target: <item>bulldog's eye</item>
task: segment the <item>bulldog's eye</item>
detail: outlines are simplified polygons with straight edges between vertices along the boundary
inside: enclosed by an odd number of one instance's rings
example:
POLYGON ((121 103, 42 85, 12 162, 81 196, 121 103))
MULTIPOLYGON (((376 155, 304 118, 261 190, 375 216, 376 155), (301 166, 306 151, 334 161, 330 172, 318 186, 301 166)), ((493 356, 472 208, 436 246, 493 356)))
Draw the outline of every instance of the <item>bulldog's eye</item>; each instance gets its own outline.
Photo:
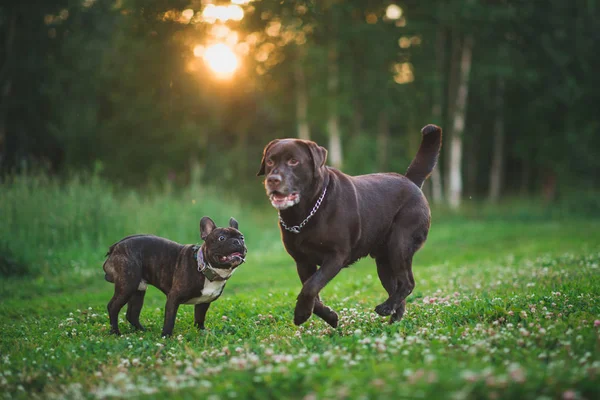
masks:
POLYGON ((266 165, 270 167, 274 165, 274 161, 271 159, 267 159, 266 161, 266 165))
POLYGON ((225 240, 225 236, 219 236, 218 240, 220 241, 224 241, 225 240))
POLYGON ((288 165, 293 166, 295 166, 299 164, 299 161, 295 159, 291 159, 288 161, 288 165))
POLYGON ((242 241, 244 241, 244 236, 241 236, 239 239, 242 241))

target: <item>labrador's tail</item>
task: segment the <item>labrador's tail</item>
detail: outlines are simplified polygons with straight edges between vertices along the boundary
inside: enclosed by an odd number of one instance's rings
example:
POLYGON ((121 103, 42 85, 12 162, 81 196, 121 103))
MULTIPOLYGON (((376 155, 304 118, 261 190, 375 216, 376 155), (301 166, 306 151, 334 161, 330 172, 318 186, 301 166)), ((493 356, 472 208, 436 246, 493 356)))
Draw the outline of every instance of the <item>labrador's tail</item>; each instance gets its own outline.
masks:
POLYGON ((442 142, 442 132, 441 128, 432 124, 428 124, 421 130, 422 136, 422 140, 418 152, 408 168, 405 176, 407 177, 418 186, 421 188, 424 182, 433 170, 437 162, 442 142))

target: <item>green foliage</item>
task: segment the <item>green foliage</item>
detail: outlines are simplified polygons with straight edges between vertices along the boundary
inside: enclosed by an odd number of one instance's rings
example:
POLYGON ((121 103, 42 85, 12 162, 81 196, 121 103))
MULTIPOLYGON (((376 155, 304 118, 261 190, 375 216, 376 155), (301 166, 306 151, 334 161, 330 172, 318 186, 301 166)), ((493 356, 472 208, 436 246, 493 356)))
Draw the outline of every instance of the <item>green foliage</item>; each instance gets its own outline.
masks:
POLYGON ((122 190, 117 193, 111 184, 96 175, 82 174, 63 180, 43 175, 25 175, 13 176, 1 184, 0 217, 3 222, 0 226, 2 274, 6 276, 16 274, 46 275, 58 273, 64 270, 79 269, 101 260, 111 244, 128 235, 138 233, 154 234, 185 243, 199 243, 199 221, 203 215, 209 215, 217 224, 226 225, 230 217, 234 216, 256 244, 271 243, 278 237, 274 230, 263 232, 261 228, 264 224, 261 213, 242 206, 234 194, 220 193, 209 188, 194 186, 184 190, 175 190, 170 186, 148 190, 145 194, 135 191, 122 190))
POLYGON ((0 276, 6 277, 15 276, 25 275, 30 273, 28 265, 21 261, 17 259, 13 252, 6 243, 0 241, 0 276))
POLYGON ((243 20, 222 23, 238 33, 238 41, 248 46, 248 53, 241 56, 241 69, 229 80, 218 80, 192 52, 196 45, 208 45, 216 40, 212 24, 197 20, 204 3, 167 0, 106 2, 60 0, 40 2, 4 2, 0 8, 0 41, 3 45, 0 75, 0 168, 3 175, 36 163, 52 171, 93 170, 98 160, 104 167, 101 175, 114 182, 138 186, 170 179, 183 186, 194 180, 192 171, 197 170, 203 182, 248 187, 263 145, 274 138, 296 136, 297 67, 304 69, 308 100, 308 121, 314 139, 326 145, 328 112, 333 107, 339 112, 346 170, 358 173, 387 169, 402 173, 414 153, 419 128, 434 121, 450 132, 453 99, 449 94, 458 61, 452 51, 467 33, 475 38, 465 133, 467 169, 477 169, 467 189, 470 194, 486 193, 493 147, 490 131, 495 114, 495 82, 501 78, 505 84, 505 194, 537 192, 551 181, 564 193, 581 184, 596 186, 600 166, 594 150, 600 147, 596 114, 598 46, 596 22, 600 8, 595 1, 503 2, 462 1, 401 2, 402 18, 390 21, 384 17, 389 1, 284 2, 268 0, 247 4, 243 20), (340 88, 333 102, 328 89, 330 46, 337 49, 340 88), (187 6, 197 13, 193 21, 182 23, 179 17, 187 6), (410 79, 398 81, 398 67, 412 70, 410 79))

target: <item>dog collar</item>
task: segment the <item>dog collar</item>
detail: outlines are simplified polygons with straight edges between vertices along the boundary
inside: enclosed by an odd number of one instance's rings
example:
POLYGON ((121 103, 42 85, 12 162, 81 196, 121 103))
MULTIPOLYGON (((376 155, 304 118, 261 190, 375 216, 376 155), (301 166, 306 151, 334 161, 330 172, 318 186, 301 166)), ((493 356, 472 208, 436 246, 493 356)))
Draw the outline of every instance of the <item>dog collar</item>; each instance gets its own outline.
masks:
POLYGON ((229 271, 229 274, 225 277, 221 275, 204 259, 203 248, 200 246, 194 246, 195 257, 197 261, 198 271, 202 273, 209 281, 226 281, 233 274, 233 270, 229 271))
POLYGON ((325 185, 324 189, 321 195, 315 204, 309 215, 298 225, 292 226, 293 227, 288 227, 281 216, 280 212, 278 212, 278 215, 281 226, 286 230, 293 233, 298 234, 301 230, 317 211, 319 208, 324 198, 327 191, 327 185, 325 185))

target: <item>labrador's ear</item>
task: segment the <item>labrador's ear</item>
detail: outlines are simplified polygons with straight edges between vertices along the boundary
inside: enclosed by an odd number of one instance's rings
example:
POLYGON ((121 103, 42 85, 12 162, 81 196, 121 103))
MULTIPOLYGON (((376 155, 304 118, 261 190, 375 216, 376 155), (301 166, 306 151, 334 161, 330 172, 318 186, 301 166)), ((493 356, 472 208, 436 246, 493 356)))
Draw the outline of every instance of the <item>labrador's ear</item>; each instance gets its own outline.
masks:
POLYGON ((279 139, 275 139, 268 143, 265 147, 263 151, 263 154, 259 171, 258 170, 257 176, 261 176, 265 174, 265 159, 268 151, 272 145, 273 145, 279 141, 279 139))
POLYGON ((313 161, 314 171, 316 171, 324 166, 326 161, 328 152, 325 148, 312 141, 306 140, 302 140, 302 142, 308 149, 310 154, 313 161))
POLYGON ((236 219, 232 217, 231 217, 229 221, 229 226, 237 230, 238 228, 238 223, 236 219))
POLYGON ((200 235, 202 240, 204 241, 213 230, 216 229, 216 225, 210 217, 206 216, 200 220, 200 235))

